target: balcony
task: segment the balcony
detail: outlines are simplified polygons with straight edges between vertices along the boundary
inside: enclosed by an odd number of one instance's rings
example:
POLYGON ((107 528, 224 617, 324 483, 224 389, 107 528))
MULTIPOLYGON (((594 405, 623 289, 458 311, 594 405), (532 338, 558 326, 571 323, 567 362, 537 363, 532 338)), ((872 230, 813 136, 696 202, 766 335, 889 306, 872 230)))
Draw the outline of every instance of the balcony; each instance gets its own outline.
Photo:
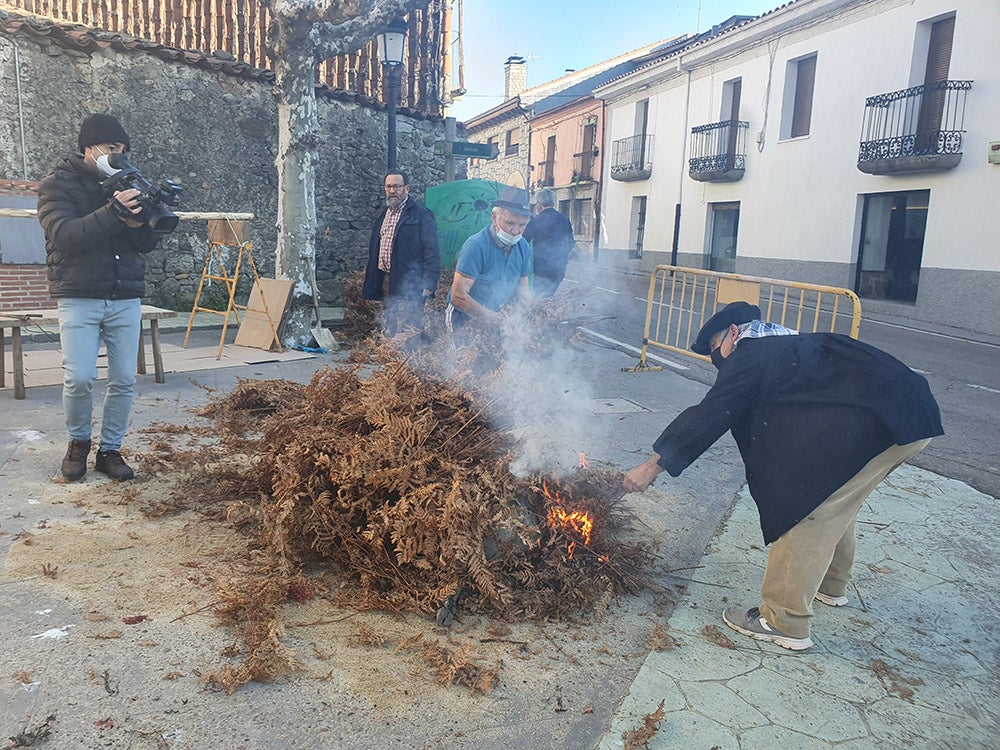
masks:
POLYGON ((648 179, 651 175, 652 165, 653 136, 641 134, 614 141, 612 145, 612 154, 611 175, 612 179, 622 181, 635 181, 648 179))
POLYGON ((573 176, 573 181, 577 183, 592 182, 595 180, 593 172, 596 157, 598 153, 598 149, 594 148, 574 155, 573 176))
POLYGON ((729 120, 692 128, 691 151, 692 155, 689 161, 689 176, 696 181, 715 182, 733 182, 742 179, 745 170, 746 138, 749 124, 743 121, 729 120))
POLYGON ((541 162, 537 165, 538 172, 537 187, 552 187, 554 184, 554 161, 549 160, 541 162))
POLYGON ((973 82, 946 80, 867 98, 857 167, 862 172, 879 175, 919 172, 937 172, 952 169, 961 161, 967 95, 973 82))

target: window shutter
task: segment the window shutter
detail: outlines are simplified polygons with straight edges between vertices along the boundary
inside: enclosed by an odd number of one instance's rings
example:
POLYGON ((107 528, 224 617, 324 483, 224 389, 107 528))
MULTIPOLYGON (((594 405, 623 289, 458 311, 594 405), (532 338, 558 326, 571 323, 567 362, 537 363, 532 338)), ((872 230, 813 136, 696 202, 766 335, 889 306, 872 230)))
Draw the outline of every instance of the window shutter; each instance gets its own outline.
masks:
POLYGON ((953 41, 955 18, 953 17, 932 24, 929 44, 927 64, 924 82, 926 86, 940 81, 948 80, 950 61, 953 41))
POLYGON ((808 135, 810 131, 816 63, 816 55, 798 61, 797 68, 796 85, 790 136, 795 137, 808 135))

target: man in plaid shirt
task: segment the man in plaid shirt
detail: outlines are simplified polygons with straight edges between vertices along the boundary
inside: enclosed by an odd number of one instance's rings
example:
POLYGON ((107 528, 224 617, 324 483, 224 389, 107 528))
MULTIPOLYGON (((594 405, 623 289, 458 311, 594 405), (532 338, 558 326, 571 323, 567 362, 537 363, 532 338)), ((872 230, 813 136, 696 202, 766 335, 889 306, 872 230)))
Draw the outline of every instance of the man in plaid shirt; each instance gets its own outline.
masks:
POLYGON ((428 209, 409 197, 410 185, 404 172, 394 171, 386 175, 384 183, 386 206, 373 222, 369 247, 369 256, 363 288, 364 299, 383 301, 384 331, 391 337, 408 329, 422 333, 424 305, 434 295, 440 273, 440 256, 436 223, 433 215, 428 209))

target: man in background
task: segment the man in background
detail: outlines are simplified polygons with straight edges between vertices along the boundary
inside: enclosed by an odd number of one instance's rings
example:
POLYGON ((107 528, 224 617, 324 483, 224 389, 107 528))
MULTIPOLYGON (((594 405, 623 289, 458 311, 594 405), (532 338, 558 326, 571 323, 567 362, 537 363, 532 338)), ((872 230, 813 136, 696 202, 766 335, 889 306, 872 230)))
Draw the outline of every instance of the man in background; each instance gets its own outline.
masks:
POLYGON ((401 170, 387 173, 384 182, 386 205, 373 222, 369 247, 369 256, 362 293, 365 300, 383 300, 383 322, 386 334, 391 337, 407 329, 423 333, 425 303, 434 296, 440 274, 440 255, 436 222, 432 212, 409 196, 410 186, 407 176, 401 170))
POLYGON ((130 150, 130 138, 118 120, 109 114, 94 114, 82 121, 78 141, 80 152, 70 155, 42 180, 38 192, 38 217, 45 234, 50 295, 57 300, 64 377, 63 396, 66 424, 71 439, 61 466, 62 477, 71 482, 84 477, 91 448, 93 395, 100 344, 104 343, 107 353, 107 383, 95 469, 118 481, 133 479, 134 473, 119 453, 133 406, 141 320, 141 298, 145 291, 143 255, 153 250, 158 238, 147 222, 134 187, 119 191, 109 198, 102 190, 101 181, 116 170, 108 164, 109 156, 130 150))
POLYGON ((574 235, 571 223, 564 215, 555 209, 555 196, 552 190, 545 188, 536 193, 534 208, 535 215, 524 230, 524 239, 528 240, 532 246, 534 279, 533 290, 536 296, 543 298, 553 296, 564 278, 570 253, 574 246, 574 235))

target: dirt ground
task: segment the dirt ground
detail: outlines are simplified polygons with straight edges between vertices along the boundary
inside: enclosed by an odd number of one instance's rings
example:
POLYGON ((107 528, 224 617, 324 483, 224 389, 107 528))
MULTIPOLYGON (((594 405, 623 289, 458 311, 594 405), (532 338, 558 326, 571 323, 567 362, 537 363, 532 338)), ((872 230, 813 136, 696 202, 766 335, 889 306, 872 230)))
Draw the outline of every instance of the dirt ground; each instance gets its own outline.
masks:
MULTIPOLYGON (((335 604, 340 581, 334 572, 311 571, 309 576, 324 588, 314 600, 283 605, 283 645, 293 650, 299 669, 269 686, 253 684, 238 688, 232 697, 211 688, 209 677, 225 663, 239 663, 232 629, 218 624, 218 583, 239 578, 254 554, 249 541, 226 522, 190 511, 148 519, 137 507, 139 494, 145 508, 167 499, 173 485, 167 477, 154 477, 128 486, 99 481, 72 488, 71 501, 80 522, 46 524, 14 540, 7 557, 3 584, 29 586, 41 600, 56 600, 80 618, 75 623, 40 632, 38 640, 64 638, 85 646, 84 666, 60 677, 88 685, 105 703, 118 701, 137 670, 146 689, 128 699, 133 704, 165 701, 154 693, 164 690, 183 702, 206 703, 216 711, 257 702, 257 697, 277 690, 294 701, 305 699, 338 717, 326 731, 338 733, 360 721, 367 729, 326 747, 365 747, 359 736, 375 730, 385 747, 489 747, 502 740, 513 747, 564 747, 575 732, 589 735, 617 703, 619 691, 606 689, 615 682, 625 685, 659 631, 656 624, 677 593, 669 590, 622 599, 580 622, 505 624, 460 612, 450 628, 439 628, 431 617, 347 609, 335 604), (487 694, 454 683, 440 662, 452 659, 498 675, 487 694)), ((132 728, 127 744, 100 744, 109 747, 133 747, 138 738, 156 737, 155 747, 200 747, 169 730, 132 728)), ((156 712, 139 722, 111 711, 93 721, 99 735, 108 741, 120 730, 137 724, 158 727, 156 712)), ((27 661, 14 674, 25 687, 40 679, 27 661)), ((222 747, 263 747, 248 737, 250 744, 218 744, 222 747)))

